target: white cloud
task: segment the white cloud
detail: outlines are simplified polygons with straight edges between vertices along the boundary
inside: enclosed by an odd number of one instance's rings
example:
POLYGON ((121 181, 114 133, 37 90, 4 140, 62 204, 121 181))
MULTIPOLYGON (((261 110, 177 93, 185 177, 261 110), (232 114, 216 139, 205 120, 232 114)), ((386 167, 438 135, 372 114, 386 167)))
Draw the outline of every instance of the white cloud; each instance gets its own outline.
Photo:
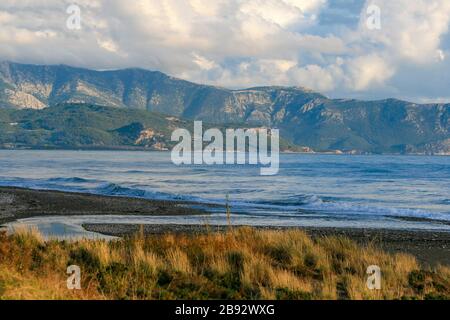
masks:
POLYGON ((311 13, 313 14, 317 14, 320 9, 327 4, 327 0, 285 0, 283 1, 287 3, 298 8, 303 12, 311 13))
POLYGON ((381 85, 388 79, 393 76, 394 72, 394 67, 389 65, 383 58, 374 54, 369 55, 357 57, 356 59, 350 60, 348 64, 350 80, 350 87, 356 91, 360 91, 365 90, 373 86, 381 85))
POLYGON ((218 67, 216 63, 214 61, 206 59, 206 58, 198 54, 194 53, 193 52, 194 61, 202 70, 206 70, 208 71, 213 69, 214 68, 218 67))
POLYGON ((372 31, 367 29, 363 23, 361 24, 362 34, 370 40, 382 45, 390 54, 395 55, 399 58, 406 59, 419 63, 430 63, 434 62, 440 49, 441 41, 441 37, 448 32, 450 20, 450 1, 444 0, 417 0, 413 1, 407 0, 374 0, 369 3, 379 6, 381 13, 381 29, 372 31))
POLYGON ((322 92, 327 92, 335 89, 337 77, 334 73, 333 67, 323 68, 317 65, 308 65, 304 67, 292 69, 290 73, 293 79, 297 82, 301 84, 306 87, 313 88, 322 92))
MULTIPOLYGON (((427 94, 432 93, 438 96, 447 96, 450 79, 443 75, 450 67, 446 54, 450 48, 450 37, 446 40, 450 19, 450 0, 366 0, 366 5, 375 4, 381 8, 381 30, 368 30, 365 21, 367 17, 364 10, 352 14, 361 16, 360 24, 354 26, 341 24, 338 28, 329 21, 322 25, 321 18, 331 5, 325 0, 135 0, 78 0, 82 17, 82 30, 70 30, 66 28, 67 8, 72 1, 68 0, 23 1, 3 0, 0 4, 0 59, 34 63, 61 63, 100 69, 135 67, 154 69, 190 80, 237 88, 258 85, 286 85, 305 86, 336 96, 380 97, 395 93, 404 97, 426 99, 427 94), (405 80, 414 77, 425 77, 431 80, 418 86, 405 80)), ((348 10, 361 10, 361 6, 351 4, 348 10)), ((337 9, 333 7, 331 17, 336 16, 337 9)))

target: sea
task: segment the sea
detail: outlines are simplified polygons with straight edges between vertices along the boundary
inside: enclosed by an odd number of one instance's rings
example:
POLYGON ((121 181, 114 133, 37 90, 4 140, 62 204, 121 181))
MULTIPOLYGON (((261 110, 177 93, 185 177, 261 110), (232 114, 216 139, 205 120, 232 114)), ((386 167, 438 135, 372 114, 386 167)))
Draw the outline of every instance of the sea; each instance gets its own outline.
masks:
POLYGON ((23 224, 36 227, 47 235, 93 235, 84 230, 81 225, 88 223, 227 224, 225 204, 229 205, 233 225, 374 228, 450 231, 450 156, 364 155, 342 155, 281 153, 280 158, 280 168, 277 175, 261 177, 259 165, 174 165, 169 152, 123 151, 0 150, 0 186, 13 186, 35 189, 56 190, 89 193, 103 195, 196 202, 198 207, 203 207, 209 212, 205 215, 176 217, 166 216, 72 216, 36 217, 19 220, 11 225, 23 224))

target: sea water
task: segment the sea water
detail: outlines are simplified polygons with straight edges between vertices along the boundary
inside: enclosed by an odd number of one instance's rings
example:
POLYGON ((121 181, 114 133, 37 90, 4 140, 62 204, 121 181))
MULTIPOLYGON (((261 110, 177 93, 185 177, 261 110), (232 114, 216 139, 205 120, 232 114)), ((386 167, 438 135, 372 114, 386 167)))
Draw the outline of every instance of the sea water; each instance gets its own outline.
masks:
MULTIPOLYGON (((368 155, 280 154, 280 170, 276 176, 260 176, 258 166, 246 165, 174 165, 170 160, 170 152, 116 151, 49 151, 27 150, 0 150, 0 185, 53 190, 80 192, 116 196, 125 196, 154 199, 195 201, 201 204, 215 204, 224 205, 228 194, 233 224, 289 226, 312 226, 450 230, 450 157, 440 156, 368 155)), ((21 222, 39 226, 46 234, 56 230, 76 230, 77 234, 82 232, 81 223, 173 223, 194 224, 201 223, 222 224, 226 223, 225 209, 220 206, 209 210, 208 216, 164 217, 102 216, 32 218, 21 222)))

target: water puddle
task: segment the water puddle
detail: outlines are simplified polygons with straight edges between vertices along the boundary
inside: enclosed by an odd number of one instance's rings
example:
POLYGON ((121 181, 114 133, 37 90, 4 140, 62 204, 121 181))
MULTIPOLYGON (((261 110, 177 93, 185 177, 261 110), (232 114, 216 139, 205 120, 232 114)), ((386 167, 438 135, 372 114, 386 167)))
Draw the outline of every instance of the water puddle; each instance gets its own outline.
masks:
MULTIPOLYGON (((133 224, 137 225, 148 224, 153 224, 162 225, 166 224, 205 225, 226 225, 227 222, 225 214, 213 214, 215 215, 175 216, 143 216, 121 215, 61 216, 49 216, 20 219, 10 223, 5 224, 7 231, 11 233, 20 228, 33 228, 37 230, 47 239, 73 240, 82 239, 115 239, 113 237, 94 232, 87 231, 83 228, 83 224, 133 224)), ((232 225, 268 226, 291 227, 295 226, 302 227, 369 228, 397 229, 412 230, 425 230, 450 231, 450 226, 444 225, 410 221, 362 220, 342 220, 326 219, 318 217, 306 219, 300 219, 296 218, 288 219, 277 219, 270 216, 232 215, 232 225)))

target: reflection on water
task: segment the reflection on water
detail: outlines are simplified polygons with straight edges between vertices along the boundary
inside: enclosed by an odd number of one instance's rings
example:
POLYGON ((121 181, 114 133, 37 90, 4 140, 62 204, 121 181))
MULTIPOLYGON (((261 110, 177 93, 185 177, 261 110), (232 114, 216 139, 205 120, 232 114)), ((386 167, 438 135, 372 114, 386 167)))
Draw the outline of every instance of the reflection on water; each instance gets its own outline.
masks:
POLYGON ((7 232, 12 233, 16 230, 21 230, 25 229, 27 230, 36 229, 46 239, 70 240, 87 239, 111 239, 116 238, 96 233, 87 231, 80 224, 69 222, 69 219, 54 219, 51 217, 46 218, 34 218, 22 219, 18 221, 6 224, 7 232))
MULTIPOLYGON (((60 239, 73 238, 85 238, 94 239, 103 238, 110 239, 111 237, 92 232, 87 231, 81 226, 84 224, 100 224, 104 223, 117 224, 136 224, 140 225, 145 224, 184 224, 215 225, 227 225, 226 215, 222 214, 210 214, 212 215, 188 216, 135 216, 113 215, 73 216, 59 216, 39 217, 23 219, 5 225, 11 233, 17 227, 36 228, 47 238, 56 238, 60 239)), ((364 228, 379 228, 402 229, 414 230, 415 229, 423 229, 450 232, 450 226, 446 225, 425 222, 403 221, 387 221, 383 219, 369 219, 353 221, 341 221, 321 219, 295 219, 295 218, 279 220, 271 216, 267 216, 263 218, 248 216, 232 215, 232 225, 239 225, 269 226, 294 227, 341 227, 364 228)))

